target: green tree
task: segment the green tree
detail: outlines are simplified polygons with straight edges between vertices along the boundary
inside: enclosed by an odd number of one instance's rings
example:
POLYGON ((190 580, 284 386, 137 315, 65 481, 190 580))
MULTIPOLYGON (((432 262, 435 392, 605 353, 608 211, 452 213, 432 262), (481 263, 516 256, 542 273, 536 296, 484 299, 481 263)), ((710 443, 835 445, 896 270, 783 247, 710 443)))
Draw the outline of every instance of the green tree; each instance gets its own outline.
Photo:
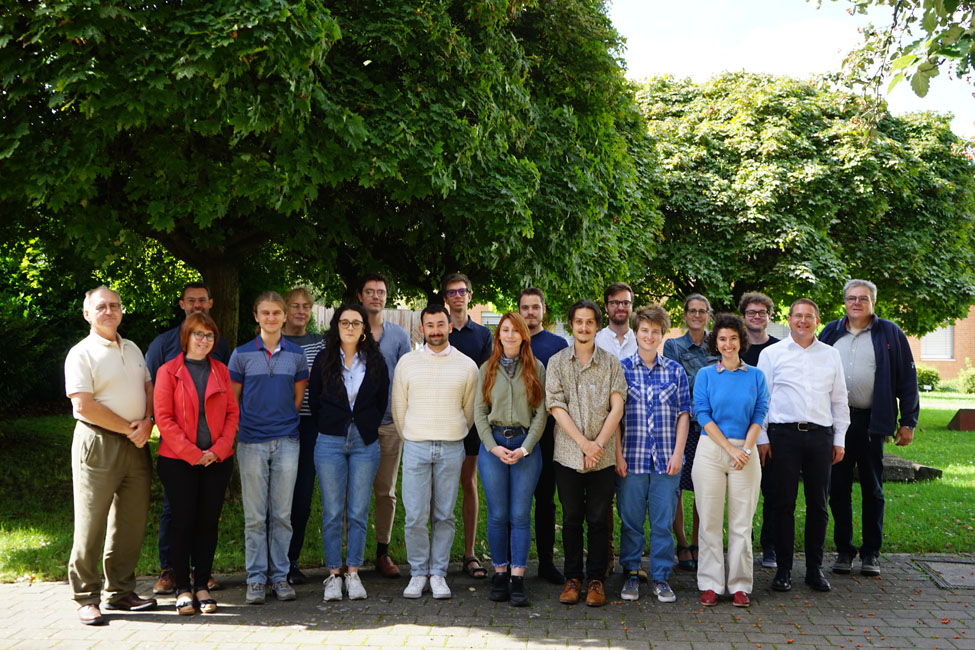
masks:
POLYGON ((67 1, 55 5, 21 6, 0 16, 0 69, 6 127, 0 135, 0 201, 23 204, 61 225, 61 236, 95 263, 132 255, 145 240, 159 241, 168 253, 199 271, 214 291, 216 321, 231 340, 236 338, 241 299, 242 273, 276 272, 275 262, 299 269, 286 274, 339 293, 364 269, 389 270, 405 293, 431 294, 442 271, 464 268, 494 296, 528 283, 563 282, 567 291, 585 291, 647 257, 626 255, 627 247, 658 226, 645 165, 650 147, 619 64, 619 42, 600 1, 427 3, 224 0, 206 4, 67 1))
POLYGON ((858 119, 870 100, 791 79, 741 73, 724 75, 701 84, 664 77, 649 80, 638 94, 660 161, 665 198, 660 201, 666 225, 644 286, 658 297, 703 292, 721 309, 734 310, 743 292, 761 290, 785 305, 798 296, 812 296, 824 309, 824 318, 839 309, 842 284, 851 277, 869 278, 879 286, 882 309, 911 333, 922 334, 965 314, 975 299, 975 180, 970 156, 951 132, 946 117, 928 113, 883 119, 873 127, 858 119))
POLYGON ((928 92, 930 79, 938 75, 942 67, 947 67, 956 78, 968 78, 975 63, 975 3, 971 0, 845 0, 851 7, 852 13, 865 14, 873 7, 889 7, 891 12, 890 22, 877 27, 871 25, 863 31, 864 43, 847 57, 846 72, 857 82, 871 88, 879 88, 884 79, 889 79, 888 91, 905 79, 909 80, 914 93, 923 98, 928 92))

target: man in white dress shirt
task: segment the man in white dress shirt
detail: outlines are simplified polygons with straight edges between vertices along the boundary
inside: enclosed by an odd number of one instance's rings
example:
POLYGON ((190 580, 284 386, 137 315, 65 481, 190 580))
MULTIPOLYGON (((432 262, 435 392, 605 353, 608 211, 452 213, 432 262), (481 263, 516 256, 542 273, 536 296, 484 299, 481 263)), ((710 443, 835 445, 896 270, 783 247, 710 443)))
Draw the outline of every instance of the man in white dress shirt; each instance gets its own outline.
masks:
POLYGON ((828 519, 827 500, 831 467, 843 459, 846 433, 850 420, 846 385, 841 359, 837 350, 816 339, 815 333, 820 321, 818 308, 812 300, 800 298, 791 305, 788 320, 791 336, 763 350, 758 363, 768 382, 770 401, 766 425, 759 437, 759 453, 763 463, 771 455, 776 461, 771 464, 772 482, 775 486, 774 525, 778 568, 771 587, 777 591, 790 591, 795 537, 794 528, 795 506, 801 472, 807 508, 805 526, 806 584, 818 592, 832 589, 822 571, 823 550, 828 519))

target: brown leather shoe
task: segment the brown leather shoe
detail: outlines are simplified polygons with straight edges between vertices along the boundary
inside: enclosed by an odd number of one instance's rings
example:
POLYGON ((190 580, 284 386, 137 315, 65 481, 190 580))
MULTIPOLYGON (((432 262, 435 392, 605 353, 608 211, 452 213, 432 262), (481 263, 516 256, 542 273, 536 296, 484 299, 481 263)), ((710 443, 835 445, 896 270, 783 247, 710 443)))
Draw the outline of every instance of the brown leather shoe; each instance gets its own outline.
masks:
POLYGON ((94 626, 104 625, 106 621, 103 617, 97 605, 91 604, 89 605, 82 605, 78 610, 78 614, 79 620, 82 624, 94 626))
POLYGON ((562 592, 559 599, 560 603, 565 604, 576 604, 580 601, 581 585, 581 581, 577 579, 568 579, 562 592))
POLYGON ((385 577, 390 578, 400 578, 400 570, 387 553, 376 557, 376 570, 385 577))
POLYGON ((133 592, 120 599, 113 602, 106 603, 105 608, 111 610, 143 611, 154 609, 157 604, 156 599, 143 599, 133 592))
POLYGON ((163 568, 154 584, 152 590, 154 594, 161 595, 166 595, 174 593, 175 589, 174 578, 174 572, 172 568, 163 568))
POLYGON ((222 584, 215 578, 216 577, 212 575, 209 577, 207 589, 209 591, 218 591, 223 589, 222 584))
POLYGON ((587 590, 586 605, 592 607, 600 607, 604 605, 606 600, 602 581, 593 579, 589 581, 587 590))

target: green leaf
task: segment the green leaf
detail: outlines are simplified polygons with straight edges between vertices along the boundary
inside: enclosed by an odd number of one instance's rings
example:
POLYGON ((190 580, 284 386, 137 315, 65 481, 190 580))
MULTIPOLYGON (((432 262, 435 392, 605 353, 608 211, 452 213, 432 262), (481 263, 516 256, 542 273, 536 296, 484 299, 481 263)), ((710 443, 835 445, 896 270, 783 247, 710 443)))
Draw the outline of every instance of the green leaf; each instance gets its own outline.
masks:
POLYGON ((918 97, 924 97, 928 94, 930 77, 925 72, 917 71, 911 78, 911 85, 914 92, 918 97))

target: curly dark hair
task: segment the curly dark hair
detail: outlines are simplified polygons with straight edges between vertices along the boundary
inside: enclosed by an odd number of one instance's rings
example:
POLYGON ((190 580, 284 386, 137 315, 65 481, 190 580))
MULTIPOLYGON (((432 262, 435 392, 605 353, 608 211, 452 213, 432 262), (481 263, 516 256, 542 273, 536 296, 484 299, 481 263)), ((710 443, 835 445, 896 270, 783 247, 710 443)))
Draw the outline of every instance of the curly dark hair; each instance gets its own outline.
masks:
POLYGON ((749 343, 746 330, 742 319, 736 315, 728 313, 722 313, 715 316, 712 330, 707 338, 707 343, 709 354, 717 356, 721 356, 717 348, 717 340, 718 332, 722 329, 730 329, 738 334, 740 342, 739 356, 747 350, 749 343))
POLYGON ((328 329, 324 337, 324 350, 320 353, 325 356, 321 367, 322 377, 322 390, 323 394, 330 390, 340 388, 344 391, 342 376, 341 344, 339 338, 339 322, 341 315, 348 311, 353 311, 359 315, 363 322, 363 337, 357 345, 357 352, 364 354, 366 365, 366 374, 374 378, 377 372, 387 373, 384 359, 378 346, 371 334, 368 315, 362 306, 355 304, 343 304, 335 310, 328 329))

